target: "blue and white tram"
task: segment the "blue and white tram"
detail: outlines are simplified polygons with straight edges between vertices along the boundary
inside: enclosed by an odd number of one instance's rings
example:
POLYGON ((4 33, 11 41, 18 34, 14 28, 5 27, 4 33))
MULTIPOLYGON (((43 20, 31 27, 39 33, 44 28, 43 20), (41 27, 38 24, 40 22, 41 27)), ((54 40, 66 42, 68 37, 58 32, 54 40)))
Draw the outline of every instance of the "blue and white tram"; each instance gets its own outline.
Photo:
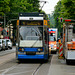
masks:
POLYGON ((45 23, 44 20, 44 15, 46 14, 42 13, 20 13, 19 16, 19 25, 17 25, 17 36, 16 51, 16 57, 18 60, 21 59, 42 59, 47 60, 49 56, 48 41, 48 37, 47 26, 43 24, 45 23))

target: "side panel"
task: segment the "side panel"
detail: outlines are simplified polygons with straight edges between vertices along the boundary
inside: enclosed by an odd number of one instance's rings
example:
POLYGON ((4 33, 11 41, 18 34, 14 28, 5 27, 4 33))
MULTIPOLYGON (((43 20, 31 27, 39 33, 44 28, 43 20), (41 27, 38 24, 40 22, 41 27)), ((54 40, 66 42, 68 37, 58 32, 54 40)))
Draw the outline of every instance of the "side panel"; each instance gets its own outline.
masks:
POLYGON ((67 51, 66 55, 66 59, 71 60, 75 60, 75 49, 74 51, 70 50, 72 51, 67 51))

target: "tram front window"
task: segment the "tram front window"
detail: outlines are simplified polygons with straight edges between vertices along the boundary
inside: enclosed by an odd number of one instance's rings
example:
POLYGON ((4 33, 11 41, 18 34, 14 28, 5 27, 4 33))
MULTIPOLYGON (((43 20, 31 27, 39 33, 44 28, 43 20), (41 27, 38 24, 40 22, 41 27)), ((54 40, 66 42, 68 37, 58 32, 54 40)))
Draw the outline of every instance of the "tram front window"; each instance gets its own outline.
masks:
POLYGON ((20 27, 19 39, 20 39, 20 46, 24 46, 24 47, 26 46, 26 47, 32 47, 33 46, 33 47, 36 46, 37 47, 39 46, 39 47, 42 46, 42 39, 43 39, 43 35, 42 34, 43 34, 43 28, 42 27, 37 27, 37 26, 34 27, 34 26, 33 27, 29 26, 27 27, 27 26, 22 26, 20 27), (35 44, 35 45, 34 44, 35 44), (34 45, 34 46, 33 45, 34 45))

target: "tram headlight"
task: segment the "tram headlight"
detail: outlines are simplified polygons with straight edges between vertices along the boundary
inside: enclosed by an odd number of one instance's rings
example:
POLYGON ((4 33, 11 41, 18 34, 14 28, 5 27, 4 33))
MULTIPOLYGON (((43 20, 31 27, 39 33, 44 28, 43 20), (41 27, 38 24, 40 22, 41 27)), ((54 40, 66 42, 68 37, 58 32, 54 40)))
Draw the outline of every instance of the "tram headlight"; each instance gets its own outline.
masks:
POLYGON ((44 50, 39 48, 38 51, 42 51, 44 50))
POLYGON ((54 46, 56 46, 55 44, 54 46))
POLYGON ((19 51, 24 51, 24 48, 19 48, 19 51))
POLYGON ((24 51, 24 48, 22 48, 22 51, 24 51))

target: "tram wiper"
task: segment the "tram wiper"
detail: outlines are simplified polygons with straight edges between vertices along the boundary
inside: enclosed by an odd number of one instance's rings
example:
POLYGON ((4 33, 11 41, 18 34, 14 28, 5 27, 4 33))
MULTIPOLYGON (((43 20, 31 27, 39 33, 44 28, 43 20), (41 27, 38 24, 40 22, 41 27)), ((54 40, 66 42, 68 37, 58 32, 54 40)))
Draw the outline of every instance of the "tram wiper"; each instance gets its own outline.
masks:
POLYGON ((35 45, 38 40, 38 38, 33 44, 31 47, 31 48, 35 45))
MULTIPOLYGON (((36 30, 33 28, 37 34, 37 31, 40 38, 41 36, 38 31, 39 30, 36 30)), ((31 47, 32 48, 36 43, 39 39, 37 39, 33 44, 31 47)))

